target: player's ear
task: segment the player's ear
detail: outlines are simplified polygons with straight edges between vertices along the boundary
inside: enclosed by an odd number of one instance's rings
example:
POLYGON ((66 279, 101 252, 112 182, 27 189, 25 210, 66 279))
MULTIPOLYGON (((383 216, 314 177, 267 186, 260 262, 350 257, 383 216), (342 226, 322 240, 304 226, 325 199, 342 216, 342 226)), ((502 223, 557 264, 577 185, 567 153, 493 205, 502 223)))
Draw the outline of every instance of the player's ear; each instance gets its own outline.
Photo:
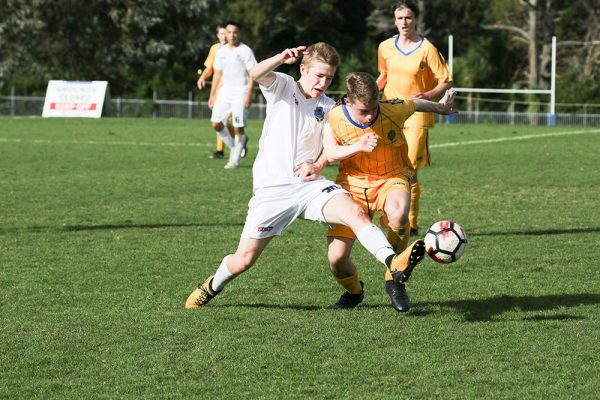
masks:
POLYGON ((302 63, 299 65, 299 69, 302 76, 305 76, 306 72, 307 74, 307 69, 305 64, 302 63))

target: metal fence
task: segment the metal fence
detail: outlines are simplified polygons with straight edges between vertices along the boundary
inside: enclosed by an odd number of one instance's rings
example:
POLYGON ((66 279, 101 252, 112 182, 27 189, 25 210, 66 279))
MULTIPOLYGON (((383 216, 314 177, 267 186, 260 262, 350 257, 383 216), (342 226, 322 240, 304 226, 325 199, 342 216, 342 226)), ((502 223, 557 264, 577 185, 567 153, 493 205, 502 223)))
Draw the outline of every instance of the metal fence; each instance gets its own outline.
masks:
MULTIPOLYGON (((159 100, 155 95, 153 99, 130 99, 114 98, 106 101, 103 110, 103 116, 122 118, 169 118, 192 119, 210 119, 211 111, 205 101, 194 101, 190 93, 188 100, 159 100)), ((437 122, 475 124, 543 125, 548 125, 549 114, 543 113, 509 111, 462 111, 458 114, 449 117, 437 115, 437 122)), ((0 115, 21 116, 41 116, 44 103, 44 97, 38 96, 11 96, 0 96, 0 115)), ((600 126, 600 114, 582 113, 559 113, 556 114, 558 125, 569 125, 600 126)), ((250 109, 249 119, 260 120, 265 118, 266 108, 262 96, 258 96, 261 101, 253 103, 250 109)))

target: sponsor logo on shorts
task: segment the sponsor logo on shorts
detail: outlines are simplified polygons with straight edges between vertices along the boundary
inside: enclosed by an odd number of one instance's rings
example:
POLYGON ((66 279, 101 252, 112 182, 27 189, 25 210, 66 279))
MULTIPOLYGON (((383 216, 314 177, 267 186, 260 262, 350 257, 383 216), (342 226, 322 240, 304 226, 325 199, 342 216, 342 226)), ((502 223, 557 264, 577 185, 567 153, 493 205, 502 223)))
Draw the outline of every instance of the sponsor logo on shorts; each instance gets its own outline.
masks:
POLYGON ((341 189, 341 186, 337 185, 333 185, 326 187, 322 189, 322 192, 325 193, 329 193, 335 190, 341 189))
POLYGON ((273 226, 259 226, 258 228, 258 232, 268 232, 272 230, 273 228, 273 226))

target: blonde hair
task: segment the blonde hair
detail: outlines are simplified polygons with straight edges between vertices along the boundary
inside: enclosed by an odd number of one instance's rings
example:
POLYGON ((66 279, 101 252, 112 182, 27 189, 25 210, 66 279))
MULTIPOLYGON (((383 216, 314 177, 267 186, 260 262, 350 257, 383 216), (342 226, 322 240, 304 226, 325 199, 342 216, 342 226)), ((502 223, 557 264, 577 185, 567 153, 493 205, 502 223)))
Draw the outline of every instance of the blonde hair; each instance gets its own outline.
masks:
POLYGON ((326 43, 322 42, 318 42, 309 46, 306 50, 307 54, 304 55, 300 64, 304 64, 308 68, 313 61, 322 62, 336 68, 340 65, 340 57, 338 53, 334 47, 326 43))
POLYGON ((371 74, 364 72, 354 72, 347 75, 346 80, 347 97, 351 102, 355 102, 357 100, 364 104, 368 104, 378 99, 379 95, 379 90, 376 81, 371 74))

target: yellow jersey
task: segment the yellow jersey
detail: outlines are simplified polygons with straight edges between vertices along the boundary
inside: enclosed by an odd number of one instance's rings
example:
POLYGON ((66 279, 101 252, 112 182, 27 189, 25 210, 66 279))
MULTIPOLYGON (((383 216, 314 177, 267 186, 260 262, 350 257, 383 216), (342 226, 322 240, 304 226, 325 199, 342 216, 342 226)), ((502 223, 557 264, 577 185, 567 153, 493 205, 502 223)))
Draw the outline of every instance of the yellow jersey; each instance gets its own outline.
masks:
MULTIPOLYGON (((406 53, 401 50, 397 44, 399 36, 395 36, 384 41, 378 47, 378 70, 387 74, 387 82, 383 92, 382 99, 409 99, 414 93, 430 91, 440 82, 452 82, 451 74, 443 57, 431 42, 423 37, 414 49, 406 53)), ((405 122, 405 127, 434 127, 433 113, 417 112, 405 122)))
MULTIPOLYGON (((204 66, 207 68, 213 68, 213 66, 215 59, 217 51, 219 50, 222 45, 220 43, 216 43, 211 46, 209 53, 205 61, 204 62, 204 66)), ((224 80, 224 76, 222 74, 220 79, 218 88, 217 88, 215 93, 218 97, 218 93, 220 89, 223 85, 224 80)), ((207 78, 211 76, 209 75, 208 74, 207 78)), ((214 74, 214 69, 213 72, 214 74)))
POLYGON ((366 133, 374 133, 379 137, 377 145, 372 152, 360 152, 340 162, 339 173, 337 179, 338 183, 346 182, 350 185, 362 188, 369 188, 379 186, 386 180, 395 177, 402 176, 409 178, 415 174, 408 156, 408 146, 403 133, 403 122, 415 112, 415 104, 409 100, 396 100, 380 102, 377 116, 372 124, 367 126, 358 123, 352 119, 346 107, 346 98, 342 97, 341 104, 331 110, 329 114, 329 121, 334 139, 340 145, 351 145, 366 133))

